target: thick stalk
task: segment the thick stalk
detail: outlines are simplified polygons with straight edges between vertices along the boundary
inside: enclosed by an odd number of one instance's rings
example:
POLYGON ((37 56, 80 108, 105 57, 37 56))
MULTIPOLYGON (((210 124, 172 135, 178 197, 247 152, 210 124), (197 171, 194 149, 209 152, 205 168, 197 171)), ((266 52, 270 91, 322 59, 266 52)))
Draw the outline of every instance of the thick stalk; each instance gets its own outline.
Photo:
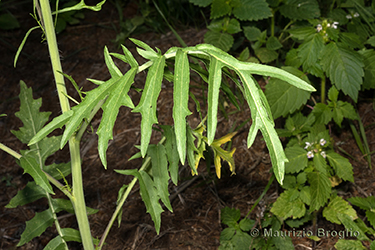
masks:
MULTIPOLYGON (((72 170, 73 192, 72 202, 74 207, 83 245, 85 250, 93 250, 94 248, 89 225, 83 191, 81 164, 79 141, 73 136, 69 141, 72 170)), ((50 5, 48 0, 40 0, 43 24, 48 46, 52 67, 62 112, 70 111, 70 107, 68 99, 66 98, 67 94, 63 75, 58 72, 63 72, 61 65, 56 36, 52 17, 50 5)))

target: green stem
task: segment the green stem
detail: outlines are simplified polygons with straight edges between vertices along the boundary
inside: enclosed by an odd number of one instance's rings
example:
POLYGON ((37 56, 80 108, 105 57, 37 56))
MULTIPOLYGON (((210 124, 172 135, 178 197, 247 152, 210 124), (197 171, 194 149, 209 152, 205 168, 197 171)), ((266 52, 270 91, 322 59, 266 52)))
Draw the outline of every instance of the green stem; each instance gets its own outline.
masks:
POLYGON ((321 82, 321 103, 325 103, 325 97, 326 81, 326 77, 324 77, 326 76, 322 77, 321 82))
POLYGON ((67 93, 66 89, 63 75, 58 72, 63 72, 60 60, 60 57, 58 49, 56 36, 52 16, 50 5, 48 0, 40 0, 40 4, 41 8, 43 24, 48 46, 51 63, 57 90, 60 102, 62 112, 70 111, 70 107, 68 99, 66 97, 67 93))
POLYGON ((21 155, 12 149, 1 143, 0 144, 0 149, 11 155, 17 159, 19 159, 23 156, 21 155))
MULTIPOLYGON (((86 211, 86 207, 84 198, 83 187, 79 141, 73 136, 69 141, 72 173, 73 189, 73 196, 71 199, 75 212, 81 237, 84 249, 87 250, 93 250, 94 246, 90 230, 90 227, 86 211)), ((40 0, 40 3, 44 28, 48 46, 53 72, 62 112, 66 112, 70 110, 69 100, 66 97, 67 93, 63 75, 58 72, 63 72, 61 65, 56 36, 52 17, 51 8, 48 0, 40 0)))
POLYGON ((275 175, 273 174, 270 179, 267 185, 260 196, 256 201, 250 210, 245 217, 245 218, 249 216, 250 214, 255 208, 267 192, 269 189, 275 178, 275 175))
POLYGON ((80 149, 79 145, 80 141, 73 137, 69 141, 70 153, 71 157, 72 179, 72 191, 73 197, 72 202, 75 212, 83 245, 85 250, 94 250, 94 246, 90 230, 90 227, 86 210, 86 206, 84 198, 83 185, 80 154, 80 149))
MULTIPOLYGON (((132 189, 136 183, 138 179, 134 177, 133 179, 122 196, 116 207, 115 211, 112 216, 102 236, 98 246, 97 246, 96 250, 101 250, 112 226, 123 206, 132 189)), ((144 170, 149 166, 151 161, 151 157, 147 157, 139 170, 139 171, 144 170)), ((164 136, 159 142, 159 144, 161 144, 165 142, 166 138, 164 136)))
MULTIPOLYGON (((72 196, 64 187, 60 182, 44 171, 42 170, 46 175, 47 179, 60 190, 71 200, 72 200, 72 196)), ((11 155, 18 160, 23 156, 12 149, 1 143, 0 144, 0 149, 6 152, 11 155)))

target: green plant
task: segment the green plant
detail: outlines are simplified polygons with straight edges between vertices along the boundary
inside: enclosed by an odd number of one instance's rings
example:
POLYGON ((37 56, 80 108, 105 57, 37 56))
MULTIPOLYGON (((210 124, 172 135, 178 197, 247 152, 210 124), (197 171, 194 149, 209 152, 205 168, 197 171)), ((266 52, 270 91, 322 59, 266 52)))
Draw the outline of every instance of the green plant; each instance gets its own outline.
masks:
MULTIPOLYGON (((142 198, 155 224, 156 232, 160 231, 160 216, 162 209, 159 200, 172 212, 168 196, 168 179, 177 184, 178 162, 184 163, 186 158, 194 174, 206 145, 213 149, 217 175, 220 179, 221 159, 228 161, 231 171, 234 172, 233 151, 225 151, 219 146, 231 139, 234 132, 215 140, 219 91, 223 74, 228 75, 237 83, 250 107, 253 121, 248 138, 248 147, 252 145, 258 130, 262 132, 268 147, 273 165, 273 172, 279 182, 283 183, 285 157, 281 143, 274 128, 273 118, 266 99, 250 74, 257 74, 278 77, 308 91, 316 90, 300 79, 282 70, 268 66, 241 62, 224 52, 212 46, 204 44, 185 48, 172 48, 162 55, 160 50, 155 51, 145 43, 132 39, 137 46, 138 53, 149 61, 140 66, 126 47, 122 46, 123 54, 111 53, 105 47, 104 52, 105 62, 111 75, 108 81, 90 80, 99 87, 85 93, 78 90, 82 99, 74 108, 70 107, 63 77, 57 45, 53 19, 48 1, 42 0, 38 14, 44 22, 38 22, 46 37, 62 113, 47 124, 50 113, 39 111, 41 99, 33 100, 31 89, 21 82, 20 111, 16 114, 25 126, 13 132, 21 141, 30 147, 26 150, 21 150, 20 154, 2 144, 0 148, 17 158, 21 167, 34 179, 9 202, 8 207, 16 207, 44 197, 48 200, 49 208, 40 213, 27 223, 19 245, 26 243, 43 232, 48 227, 55 223, 58 235, 47 244, 46 249, 66 249, 68 240, 82 242, 84 249, 101 249, 112 225, 117 217, 121 222, 121 212, 123 204, 134 185, 139 180, 142 198), (118 173, 135 176, 132 182, 120 189, 116 209, 99 242, 91 236, 88 215, 96 211, 85 206, 83 189, 80 150, 80 140, 90 122, 99 109, 103 108, 103 115, 97 133, 99 137, 98 150, 100 158, 105 168, 107 167, 106 153, 109 141, 112 137, 114 125, 120 106, 126 106, 142 114, 140 153, 132 158, 142 156, 145 160, 139 170, 116 170, 118 173), (199 69, 196 65, 189 63, 188 56, 194 57, 205 65, 206 69, 197 71, 208 84, 208 115, 195 130, 186 125, 186 118, 190 113, 187 106, 189 94, 190 70, 199 69), (156 108, 163 78, 174 81, 173 111, 174 127, 160 126, 165 136, 157 145, 150 145, 150 141, 153 125, 157 123, 156 108), (139 104, 135 107, 128 94, 136 74, 148 70, 146 81, 139 104), (76 214, 79 230, 61 228, 56 215, 61 209, 76 214), (67 144, 69 145, 70 155, 70 163, 45 165, 46 158, 67 144), (131 69, 124 74, 116 67, 112 56, 130 65, 131 69), (52 198, 55 192, 52 186, 64 193, 69 200, 52 198), (50 132, 64 126, 63 135, 47 137, 50 132), (167 60, 174 66, 174 73, 166 70, 167 60), (71 172, 73 183, 68 183, 65 177, 71 172), (240 81, 232 75, 237 75, 240 81), (207 130, 207 136, 202 134, 207 130)), ((99 10, 104 1, 94 6, 88 6, 82 1, 76 5, 57 11, 61 13, 85 8, 99 10)))

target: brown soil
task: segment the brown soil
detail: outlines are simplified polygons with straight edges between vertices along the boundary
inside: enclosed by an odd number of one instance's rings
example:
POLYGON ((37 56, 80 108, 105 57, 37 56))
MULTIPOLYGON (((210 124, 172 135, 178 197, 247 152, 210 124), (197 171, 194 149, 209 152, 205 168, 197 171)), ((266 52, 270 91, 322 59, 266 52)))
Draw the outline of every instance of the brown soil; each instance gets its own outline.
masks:
MULTIPOLYGON (((224 227, 220 222, 220 210, 225 206, 236 207, 244 217, 264 189, 270 177, 270 161, 264 141, 258 136, 252 148, 246 149, 246 137, 249 126, 249 122, 239 134, 234 137, 233 146, 237 148, 235 155, 237 175, 231 176, 227 165, 223 165, 224 171, 223 177, 219 180, 215 177, 213 167, 208 172, 203 162, 200 167, 200 174, 198 178, 192 178, 187 167, 181 167, 181 177, 178 188, 170 184, 170 190, 174 212, 166 211, 162 213, 162 224, 160 234, 156 234, 153 222, 147 213, 136 186, 125 204, 120 228, 114 225, 107 239, 105 249, 218 249, 220 233, 224 227)), ((60 113, 46 43, 40 43, 40 32, 34 31, 28 39, 16 67, 13 67, 13 60, 16 50, 28 29, 36 24, 27 14, 30 10, 19 7, 17 17, 21 23, 21 29, 1 33, 0 60, 0 114, 8 114, 0 119, 0 142, 17 151, 27 148, 9 131, 16 130, 23 125, 14 114, 19 110, 19 81, 23 80, 28 86, 33 88, 34 98, 43 97, 42 111, 52 111, 52 118, 60 113)), ((103 168, 96 150, 97 137, 95 133, 88 133, 83 139, 82 146, 84 185, 86 202, 89 207, 99 209, 98 213, 89 217, 93 236, 100 238, 116 206, 117 192, 122 185, 130 182, 132 177, 116 174, 113 169, 125 169, 140 168, 141 160, 127 161, 137 150, 134 146, 140 144, 140 115, 123 106, 120 111, 114 130, 114 139, 110 144, 107 154, 108 170, 103 168)), ((85 19, 78 25, 68 27, 58 38, 64 72, 71 75, 83 90, 89 90, 95 86, 85 78, 105 80, 109 78, 109 74, 104 63, 103 48, 107 46, 110 52, 121 52, 111 41, 117 36, 111 25, 118 25, 116 10, 110 3, 106 3, 100 12, 85 11, 85 19)), ((25 226, 25 221, 30 220, 35 213, 47 209, 47 204, 42 200, 14 209, 4 208, 11 198, 31 180, 16 163, 15 159, 1 150, 0 187, 0 249, 14 249, 25 226)), ((339 194, 345 197, 373 195, 374 189, 374 171, 369 170, 348 129, 344 127, 341 135, 335 137, 335 141, 356 160, 350 159, 354 168, 355 184, 348 184, 346 189, 339 194)), ((153 32, 132 36, 164 51, 173 46, 180 46, 172 33, 161 34, 153 32)), ((159 124, 171 124, 172 100, 171 96, 173 88, 171 83, 165 82, 158 103, 159 124)), ((241 112, 230 115, 228 119, 220 116, 218 126, 217 138, 229 132, 232 127, 245 121, 251 114, 247 105, 243 105, 241 112)), ((364 103, 358 107, 365 126, 370 147, 370 151, 374 150, 374 112, 371 103, 364 103)), ((202 43, 205 31, 194 28, 180 28, 179 33, 186 43, 190 46, 202 43)), ((52 227, 39 237, 26 244, 18 249, 43 249, 47 242, 56 235, 56 230, 52 227)), ((264 199, 251 215, 251 219, 260 219, 260 213, 265 207, 276 199, 280 190, 274 182, 264 199)), ((62 227, 77 227, 74 215, 59 214, 62 227)), ((65 148, 47 161, 51 162, 66 162, 69 158, 69 151, 65 148)), ((314 249, 327 249, 333 246, 338 238, 323 238, 314 249)), ((306 238, 293 240, 297 249, 311 249, 313 243, 306 238)), ((124 45, 135 55, 139 63, 143 62, 136 52, 135 45, 128 40, 124 45)), ((320 227, 331 229, 333 225, 321 218, 318 222, 320 227)), ((199 116, 194 112, 189 121, 193 127, 197 125, 199 116)), ((67 83, 69 95, 79 99, 72 85, 67 83)), ((143 87, 144 81, 141 74, 135 81, 135 87, 143 87)), ((97 129, 101 117, 99 113, 93 122, 93 130, 97 129)), ((131 95, 135 103, 139 100, 139 93, 132 91, 131 95)), ((82 249, 80 244, 68 243, 71 249, 82 249)), ((152 139, 155 143, 161 136, 156 132, 152 139)), ((230 105, 227 109, 228 113, 236 109, 230 105)), ((126 71, 126 65, 120 64, 121 70, 126 71)), ((195 110, 193 101, 189 110, 195 110)), ((61 193, 57 192, 57 197, 64 197, 61 193)), ((200 85, 199 81, 191 84, 200 85)), ((196 91, 198 97, 201 91, 196 91)), ((203 110, 206 105, 202 102, 203 110)))

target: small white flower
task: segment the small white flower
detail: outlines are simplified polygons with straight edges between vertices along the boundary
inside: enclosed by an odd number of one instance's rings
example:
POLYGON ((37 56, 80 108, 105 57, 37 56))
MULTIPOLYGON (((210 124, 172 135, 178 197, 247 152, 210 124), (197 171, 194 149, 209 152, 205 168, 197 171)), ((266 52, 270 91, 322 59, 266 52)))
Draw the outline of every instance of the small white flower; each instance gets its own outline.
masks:
POLYGON ((336 29, 338 28, 337 24, 338 26, 339 22, 333 22, 332 26, 335 30, 336 29))
POLYGON ((326 154, 325 151, 323 151, 320 153, 322 157, 326 158, 326 154))
POLYGON ((310 159, 314 157, 314 153, 312 151, 308 151, 310 152, 307 152, 307 156, 309 160, 310 159))
POLYGON ((322 29, 322 25, 320 24, 318 24, 316 30, 317 28, 317 30, 319 33, 322 29))
POLYGON ((358 12, 357 12, 352 16, 357 17, 359 17, 360 16, 358 12))
POLYGON ((306 146, 303 148, 306 149, 311 146, 313 145, 309 142, 305 142, 306 146))
POLYGON ((320 138, 320 145, 323 146, 326 144, 326 140, 322 138, 321 140, 320 138))
POLYGON ((346 16, 347 19, 352 19, 352 15, 349 14, 347 15, 346 16))

